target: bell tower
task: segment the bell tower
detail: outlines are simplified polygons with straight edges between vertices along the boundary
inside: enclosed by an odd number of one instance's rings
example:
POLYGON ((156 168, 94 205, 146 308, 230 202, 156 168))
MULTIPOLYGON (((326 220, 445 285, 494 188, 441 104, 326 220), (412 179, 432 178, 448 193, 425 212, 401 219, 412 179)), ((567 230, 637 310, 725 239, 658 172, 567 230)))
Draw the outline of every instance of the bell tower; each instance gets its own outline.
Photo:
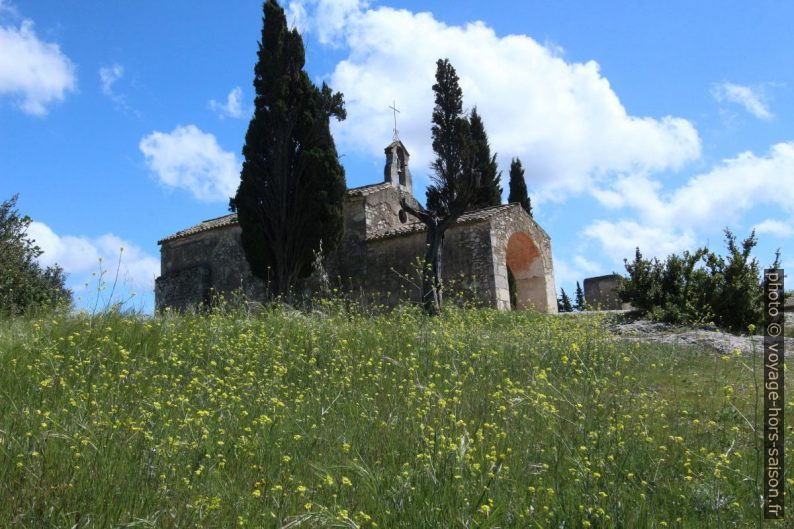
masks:
POLYGON ((410 155, 405 147, 399 139, 395 139, 390 145, 385 148, 386 159, 386 163, 384 171, 384 181, 390 183, 394 186, 412 195, 412 178, 408 163, 410 155))
POLYGON ((412 196, 412 177, 408 167, 409 153, 399 138, 397 126, 397 113, 400 113, 396 106, 396 100, 390 108, 393 112, 394 118, 393 141, 385 150, 386 158, 386 163, 384 171, 384 181, 389 183, 412 196))

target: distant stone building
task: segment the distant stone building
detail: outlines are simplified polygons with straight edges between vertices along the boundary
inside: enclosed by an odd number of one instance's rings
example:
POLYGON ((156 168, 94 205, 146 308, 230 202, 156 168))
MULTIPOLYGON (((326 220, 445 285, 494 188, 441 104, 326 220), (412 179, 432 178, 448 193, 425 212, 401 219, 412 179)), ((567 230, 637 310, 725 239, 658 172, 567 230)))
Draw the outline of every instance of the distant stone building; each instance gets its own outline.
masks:
MULTIPOLYGON (((403 197, 414 206, 418 204, 413 195, 408 151, 398 139, 385 148, 386 160, 383 183, 348 189, 345 197, 343 237, 336 249, 326 257, 326 266, 332 279, 351 292, 358 293, 373 301, 393 305, 402 300, 420 300, 418 260, 424 256, 426 236, 425 227, 401 209, 399 200, 403 197)), ((444 241, 442 274, 451 291, 481 305, 505 309, 511 309, 511 301, 508 271, 513 275, 515 308, 531 308, 544 312, 557 312, 557 307, 550 237, 517 203, 469 211, 447 230, 444 241)), ((266 293, 265 284, 251 274, 241 244, 241 229, 234 213, 204 222, 161 239, 161 275, 156 282, 156 307, 162 309, 168 306, 181 309, 208 301, 212 289, 218 292, 229 292, 241 288, 251 299, 262 299, 266 293)))
POLYGON ((592 310, 616 310, 626 308, 620 299, 617 294, 617 288, 622 277, 617 274, 609 274, 609 275, 587 278, 584 281, 584 294, 586 303, 592 310))

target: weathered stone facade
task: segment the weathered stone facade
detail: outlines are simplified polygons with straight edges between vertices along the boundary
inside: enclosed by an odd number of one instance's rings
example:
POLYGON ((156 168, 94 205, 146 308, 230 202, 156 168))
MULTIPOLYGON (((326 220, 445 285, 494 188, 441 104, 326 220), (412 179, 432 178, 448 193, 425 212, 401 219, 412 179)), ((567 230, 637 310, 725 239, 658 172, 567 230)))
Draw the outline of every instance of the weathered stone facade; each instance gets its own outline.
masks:
POLYGON ((236 220, 236 215, 228 215, 215 219, 211 219, 159 241, 161 248, 161 276, 156 279, 155 288, 156 307, 161 310, 167 306, 180 310, 209 301, 212 290, 219 292, 231 292, 240 288, 252 299, 264 298, 265 289, 262 281, 253 276, 247 263, 241 244, 241 229, 236 220))
POLYGON ((609 274, 609 275, 587 278, 584 281, 584 294, 587 305, 595 310, 618 310, 624 308, 622 303, 617 294, 616 290, 622 277, 617 274, 609 274))
MULTIPOLYGON (((412 177, 408 166, 409 154, 401 142, 396 140, 386 148, 384 182, 348 190, 344 206, 344 235, 337 248, 326 257, 328 274, 349 291, 361 294, 371 301, 394 305, 403 300, 420 300, 419 260, 424 256, 426 236, 424 226, 401 210, 401 197, 417 206, 412 190, 412 177)), ((550 237, 517 203, 476 210, 465 214, 445 234, 442 269, 443 278, 450 287, 448 292, 485 306, 511 309, 508 281, 508 267, 515 279, 517 308, 532 308, 544 312, 557 312, 550 237)), ((240 229, 234 214, 206 221, 161 240, 161 276, 156 283, 156 304, 158 309, 170 306, 181 309, 207 300, 211 289, 221 292, 229 292, 241 287, 253 299, 262 298, 265 291, 264 284, 250 273, 240 242, 240 229)))

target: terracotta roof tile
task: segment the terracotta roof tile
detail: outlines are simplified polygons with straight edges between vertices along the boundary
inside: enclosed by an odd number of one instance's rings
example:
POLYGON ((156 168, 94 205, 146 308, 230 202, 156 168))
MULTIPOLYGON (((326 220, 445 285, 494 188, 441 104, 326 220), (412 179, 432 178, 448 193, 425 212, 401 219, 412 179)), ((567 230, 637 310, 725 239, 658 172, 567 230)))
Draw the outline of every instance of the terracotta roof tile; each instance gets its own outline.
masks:
POLYGON ((157 244, 183 238, 194 234, 203 232, 218 228, 237 224, 237 214, 235 213, 234 213, 220 217, 206 220, 196 225, 177 232, 162 239, 157 244))

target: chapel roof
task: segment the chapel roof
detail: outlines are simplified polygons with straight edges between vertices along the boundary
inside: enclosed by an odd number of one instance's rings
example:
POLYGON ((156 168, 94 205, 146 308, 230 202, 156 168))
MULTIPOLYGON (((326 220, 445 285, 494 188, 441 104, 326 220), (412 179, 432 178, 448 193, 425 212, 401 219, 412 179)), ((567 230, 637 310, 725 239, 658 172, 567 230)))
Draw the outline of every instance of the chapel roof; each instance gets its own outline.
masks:
MULTIPOLYGON (((468 212, 460 216, 454 225, 467 224, 486 220, 503 211, 515 206, 517 204, 501 204, 503 205, 492 206, 468 212)), ((425 225, 421 222, 411 222, 391 229, 376 233, 368 237, 367 240, 377 240, 390 238, 405 235, 412 233, 425 231, 425 225)))
MULTIPOLYGON (((195 234, 233 225, 237 225, 237 213, 232 213, 227 215, 202 221, 200 223, 172 234, 158 241, 159 244, 187 237, 195 234)), ((387 188, 393 187, 390 182, 383 182, 349 189, 346 192, 347 196, 355 197, 366 196, 387 188)))
POLYGON ((371 184, 355 188, 348 189, 345 193, 349 196, 357 197, 362 196, 366 196, 374 193, 381 190, 393 187, 390 182, 380 182, 382 183, 371 184))
POLYGON ((227 215, 203 221, 200 223, 191 227, 181 230, 158 241, 158 244, 190 236, 199 233, 219 228, 237 224, 237 213, 233 213, 227 215))
MULTIPOLYGON (((236 212, 227 215, 202 221, 202 222, 191 227, 181 230, 158 241, 159 246, 163 243, 188 237, 200 233, 220 228, 237 225, 238 221, 236 212)), ((456 225, 473 223, 489 219, 495 215, 512 207, 517 204, 501 204, 503 205, 492 206, 465 213, 458 218, 456 225)), ((383 231, 372 234, 366 240, 380 240, 425 231, 425 225, 421 222, 411 222, 383 231)), ((385 182, 348 189, 346 195, 355 197, 368 195, 384 189, 392 187, 390 183, 385 182)))

